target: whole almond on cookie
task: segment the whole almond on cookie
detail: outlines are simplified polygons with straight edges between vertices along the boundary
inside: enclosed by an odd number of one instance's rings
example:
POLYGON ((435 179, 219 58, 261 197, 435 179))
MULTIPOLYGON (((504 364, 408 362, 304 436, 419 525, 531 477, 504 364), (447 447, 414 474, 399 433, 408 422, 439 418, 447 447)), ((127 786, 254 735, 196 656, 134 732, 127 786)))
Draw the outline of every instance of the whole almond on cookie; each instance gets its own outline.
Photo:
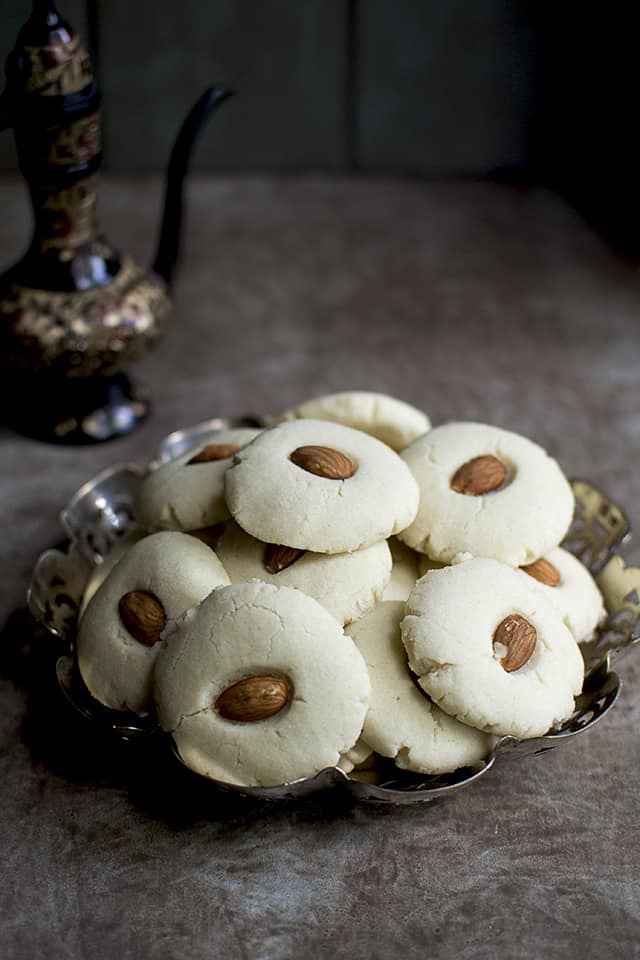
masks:
POLYGON ((130 634, 143 645, 152 646, 158 641, 166 623, 166 617, 164 609, 161 603, 155 595, 146 591, 132 591, 123 595, 120 599, 118 607, 121 620, 130 634))
POLYGON ((299 467, 315 475, 329 479, 349 479, 355 472, 356 468, 352 461, 344 454, 337 450, 328 447, 316 445, 310 445, 297 448, 291 454, 289 459, 299 467))
POLYGON ((301 557, 307 551, 278 544, 268 544, 265 551, 264 563, 265 569, 272 574, 276 574, 289 567, 301 557))
POLYGON ((255 722, 269 718, 283 709, 290 699, 290 691, 287 683, 282 677, 266 675, 248 677, 230 686, 220 694, 215 703, 215 709, 225 719, 237 722, 255 722))
POLYGON ((476 496, 488 493, 498 489, 504 483, 507 473, 505 465, 496 457, 492 455, 483 455, 472 459, 463 464, 452 477, 451 484, 452 489, 461 494, 476 496))
POLYGON ((506 648, 506 653, 500 658, 500 663, 504 670, 509 673, 518 670, 528 662, 534 651, 537 640, 537 633, 535 627, 525 618, 518 614, 512 614, 502 620, 496 629, 493 636, 493 644, 506 648))
POLYGON ((556 567, 548 560, 544 558, 541 558, 529 564, 522 566, 520 569, 540 582, 551 587, 555 587, 559 585, 561 581, 560 573, 556 567))
POLYGON ((209 462, 213 462, 229 458, 238 453, 241 448, 237 444, 227 443, 209 444, 203 448, 200 452, 187 461, 187 465, 209 462))

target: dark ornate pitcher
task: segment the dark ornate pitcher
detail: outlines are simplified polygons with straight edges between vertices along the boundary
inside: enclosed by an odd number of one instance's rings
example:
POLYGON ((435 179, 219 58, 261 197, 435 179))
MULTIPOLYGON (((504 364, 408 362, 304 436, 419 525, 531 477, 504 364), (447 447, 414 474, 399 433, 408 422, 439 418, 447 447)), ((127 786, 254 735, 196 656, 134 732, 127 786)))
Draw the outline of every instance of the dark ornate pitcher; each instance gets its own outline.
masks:
POLYGON ((100 233, 96 213, 96 186, 101 157, 100 97, 89 57, 81 41, 50 0, 35 0, 31 17, 22 28, 6 64, 6 88, 0 99, 0 129, 13 128, 20 169, 28 183, 34 216, 33 236, 26 254, 0 278, 0 364, 5 418, 13 427, 40 439, 67 443, 96 442, 129 432, 147 413, 147 402, 134 394, 124 371, 158 338, 172 310, 168 290, 178 257, 183 184, 193 143, 207 116, 232 92, 223 87, 210 87, 197 101, 181 127, 170 158, 160 238, 152 269, 145 268, 115 250, 100 233))

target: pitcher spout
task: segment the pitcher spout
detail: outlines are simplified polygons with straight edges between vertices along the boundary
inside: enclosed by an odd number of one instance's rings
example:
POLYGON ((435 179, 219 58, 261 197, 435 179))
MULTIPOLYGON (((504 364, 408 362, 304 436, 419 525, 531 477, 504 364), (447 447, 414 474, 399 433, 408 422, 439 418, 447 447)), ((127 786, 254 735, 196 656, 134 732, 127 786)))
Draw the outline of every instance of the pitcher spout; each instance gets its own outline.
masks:
POLYGON ((163 212, 157 249, 152 269, 170 285, 174 276, 180 253, 184 180, 187 173, 193 146, 207 119, 218 106, 234 93, 226 86, 215 85, 208 88, 197 100, 183 122, 172 149, 167 169, 163 212))

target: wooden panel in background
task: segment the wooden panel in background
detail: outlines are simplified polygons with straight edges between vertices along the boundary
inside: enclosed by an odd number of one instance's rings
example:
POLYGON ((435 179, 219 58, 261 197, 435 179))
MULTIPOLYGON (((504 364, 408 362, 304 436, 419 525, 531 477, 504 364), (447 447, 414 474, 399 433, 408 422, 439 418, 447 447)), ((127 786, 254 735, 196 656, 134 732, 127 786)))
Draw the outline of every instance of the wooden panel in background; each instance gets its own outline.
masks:
POLYGON ((528 160, 535 68, 535 31, 529 19, 527 0, 486 0, 478 5, 459 0, 403 0, 402 4, 381 0, 359 0, 356 21, 356 105, 355 154, 359 167, 366 170, 439 174, 482 175, 496 168, 522 165, 528 160))
POLYGON ((239 92, 211 121, 197 148, 194 166, 201 169, 222 168, 244 170, 258 169, 341 168, 344 154, 347 0, 271 0, 267 4, 250 0, 219 0, 208 4, 193 0, 130 3, 123 0, 111 0, 101 5, 100 28, 101 79, 105 96, 106 166, 111 172, 154 172, 164 167, 175 132, 192 101, 209 83, 223 81, 239 92))
MULTIPOLYGON (((4 63, 9 52, 14 46, 17 33, 30 14, 32 5, 26 0, 2 0, 0 7, 0 62, 2 66, 2 86, 4 86, 4 63)), ((84 0, 59 0, 57 5, 60 13, 67 19, 77 32, 81 33, 88 45, 86 6, 84 0)), ((4 131, 0 136, 0 170, 15 170, 17 165, 12 134, 8 131, 4 131)))
MULTIPOLYGON (((105 168, 113 173, 162 172, 178 125, 193 100, 212 81, 226 81, 239 91, 212 121, 196 151, 194 167, 201 169, 254 170, 349 169, 353 162, 362 171, 480 176, 497 168, 525 166, 535 154, 537 57, 544 50, 534 6, 527 0, 487 0, 476 6, 455 0, 298 0, 217 0, 212 4, 195 0, 138 0, 60 0, 61 11, 88 37, 85 9, 96 11, 101 82, 105 93, 105 168)), ((29 0, 1 0, 0 34, 7 52, 30 8, 29 0)), ((12 138, 9 133, 0 138, 0 170, 15 168, 12 138)))

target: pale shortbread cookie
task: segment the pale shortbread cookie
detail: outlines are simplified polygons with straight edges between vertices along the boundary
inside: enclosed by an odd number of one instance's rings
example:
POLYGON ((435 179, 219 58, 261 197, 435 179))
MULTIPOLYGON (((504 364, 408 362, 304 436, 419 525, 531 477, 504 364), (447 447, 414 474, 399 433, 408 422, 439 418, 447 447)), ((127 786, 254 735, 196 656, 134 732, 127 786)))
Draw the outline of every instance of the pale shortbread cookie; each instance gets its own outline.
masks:
POLYGON ((265 564, 269 557, 274 558, 273 547, 253 538, 234 522, 230 522, 216 546, 216 551, 232 583, 259 579, 277 586, 295 587, 321 603, 340 623, 347 623, 358 618, 380 600, 391 575, 391 553, 385 540, 351 553, 335 554, 323 554, 305 551, 289 565, 275 573, 269 572, 265 564))
POLYGON ((315 398, 281 414, 273 423, 297 419, 312 419, 336 422, 359 430, 377 438, 395 450, 399 451, 429 430, 431 425, 428 416, 408 403, 381 393, 361 391, 347 391, 315 398))
POLYGON ((406 527, 415 517, 418 504, 418 487, 405 463, 385 444, 357 430, 338 424, 314 420, 298 420, 281 424, 265 431, 239 453, 225 476, 226 500, 231 513, 240 526, 259 540, 322 553, 345 553, 373 544, 406 527), (312 473, 293 462, 290 457, 296 450, 310 446, 327 448, 347 457, 356 468, 352 476, 345 479, 332 479, 312 473))
POLYGON ((552 565, 559 575, 560 582, 553 586, 536 581, 556 607, 564 622, 579 643, 590 638, 597 625, 601 622, 605 615, 603 598, 592 576, 583 564, 574 555, 558 546, 546 553, 544 559, 552 565))
POLYGON ((348 774, 354 771, 355 769, 368 764, 374 754, 373 750, 361 737, 353 747, 342 755, 337 765, 339 769, 348 774))
POLYGON ((388 542, 391 552, 392 562, 391 577, 381 599, 385 601, 407 600, 419 576, 419 564, 423 557, 403 544, 395 538, 391 538, 388 542))
POLYGON ((152 470, 142 482, 136 501, 136 520, 146 529, 151 531, 164 530, 192 531, 224 522, 229 516, 224 497, 224 476, 233 460, 233 455, 209 462, 188 463, 210 444, 244 447, 261 431, 245 428, 220 430, 208 436, 201 442, 175 459, 152 470))
POLYGON ((218 781, 246 786, 272 786, 314 776, 326 767, 334 767, 359 738, 369 699, 370 685, 365 663, 352 641, 345 636, 339 623, 318 602, 291 587, 276 587, 258 580, 217 589, 197 608, 188 612, 173 628, 156 664, 155 693, 160 724, 173 736, 180 757, 193 770, 218 781), (255 675, 285 677, 292 691, 288 706, 269 718, 248 722, 224 719, 215 707, 221 694, 234 684, 255 675))
POLYGON ((85 588, 78 614, 80 620, 90 601, 116 564, 120 561, 132 546, 147 535, 146 531, 137 526, 130 529, 116 541, 100 563, 93 569, 85 588))
MULTIPOLYGON (((419 567, 419 579, 432 570, 441 569, 446 566, 450 565, 432 559, 424 554, 420 554, 419 567)), ((464 562, 472 558, 471 553, 462 553, 456 555, 452 562, 452 563, 456 564, 464 562)))
POLYGON ((584 667, 579 647, 553 605, 527 576, 494 560, 478 558, 457 565, 429 572, 419 581, 406 606, 407 614, 401 624, 402 636, 411 668, 419 678, 420 685, 445 712, 470 725, 494 734, 528 738, 545 734, 553 724, 569 717, 574 710, 574 697, 581 692, 584 667), (515 671, 507 673, 500 662, 504 650, 494 649, 494 633, 503 620, 516 613, 535 627, 537 638, 530 660, 515 671))
POLYGON ((400 768, 428 774, 446 773, 473 764, 488 756, 495 742, 494 738, 449 716, 419 691, 410 674, 400 631, 400 623, 404 615, 405 603, 396 601, 380 603, 347 629, 367 663, 372 686, 370 704, 364 723, 363 737, 377 753, 393 759, 400 768))
POLYGON ((556 462, 540 447, 526 438, 499 428, 477 423, 458 422, 438 427, 408 447, 402 455, 420 486, 420 505, 414 522, 399 535, 403 542, 436 560, 449 563, 462 553, 495 558, 515 567, 528 563, 543 555, 563 539, 571 522, 574 508, 574 497, 570 486, 556 462), (471 495, 456 492, 451 486, 452 479, 460 467, 475 458, 488 455, 498 458, 508 469, 507 479, 501 488, 487 494, 471 495))
POLYGON ((80 672, 89 691, 100 702, 110 708, 143 713, 152 705, 152 673, 161 643, 146 646, 133 637, 121 619, 119 605, 121 598, 130 592, 141 591, 153 594, 162 604, 167 620, 174 618, 201 601, 217 586, 230 582, 215 552, 194 538, 178 532, 161 532, 144 538, 134 545, 116 565, 90 601, 79 625, 77 650, 80 672))

